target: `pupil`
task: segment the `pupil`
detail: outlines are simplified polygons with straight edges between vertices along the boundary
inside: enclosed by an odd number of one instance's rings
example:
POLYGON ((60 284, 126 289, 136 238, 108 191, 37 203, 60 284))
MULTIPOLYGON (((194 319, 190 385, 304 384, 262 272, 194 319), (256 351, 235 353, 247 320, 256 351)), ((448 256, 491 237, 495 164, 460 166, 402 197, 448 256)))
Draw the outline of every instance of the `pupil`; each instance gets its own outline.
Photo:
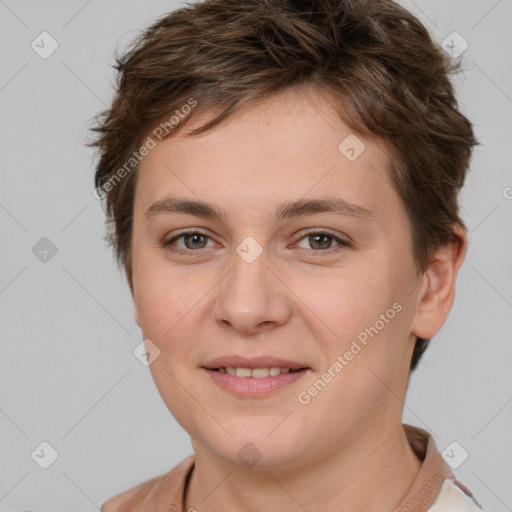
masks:
POLYGON ((320 241, 320 245, 324 247, 321 248, 329 248, 330 243, 329 242, 330 237, 329 235, 322 234, 318 235, 313 235, 309 238, 311 238, 316 241, 313 242, 316 243, 317 239, 323 239, 328 241, 322 244, 320 241))
MULTIPOLYGON (((193 240, 192 244, 193 246, 193 243, 198 241, 197 238, 198 237, 200 238, 204 236, 200 234, 193 234, 191 235, 187 235, 185 238, 186 242, 190 240, 191 239, 193 240)), ((189 247, 189 245, 190 244, 186 243, 187 248, 195 248, 193 247, 189 247)))

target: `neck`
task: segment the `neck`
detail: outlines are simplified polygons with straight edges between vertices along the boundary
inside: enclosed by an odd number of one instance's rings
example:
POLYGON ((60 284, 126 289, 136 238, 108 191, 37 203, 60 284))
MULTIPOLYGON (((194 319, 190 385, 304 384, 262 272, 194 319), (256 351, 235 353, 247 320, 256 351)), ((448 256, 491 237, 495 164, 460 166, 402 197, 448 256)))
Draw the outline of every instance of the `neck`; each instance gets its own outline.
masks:
POLYGON ((256 465, 250 469, 226 462, 202 447, 195 447, 195 465, 185 494, 184 511, 206 509, 211 512, 240 509, 249 512, 282 510, 283 505, 291 510, 314 510, 318 512, 328 512, 335 510, 342 512, 381 512, 394 510, 401 502, 420 470, 421 461, 416 457, 400 424, 387 432, 376 435, 374 431, 362 432, 344 448, 331 453, 317 462, 304 465, 283 473, 273 469, 269 471, 256 465))

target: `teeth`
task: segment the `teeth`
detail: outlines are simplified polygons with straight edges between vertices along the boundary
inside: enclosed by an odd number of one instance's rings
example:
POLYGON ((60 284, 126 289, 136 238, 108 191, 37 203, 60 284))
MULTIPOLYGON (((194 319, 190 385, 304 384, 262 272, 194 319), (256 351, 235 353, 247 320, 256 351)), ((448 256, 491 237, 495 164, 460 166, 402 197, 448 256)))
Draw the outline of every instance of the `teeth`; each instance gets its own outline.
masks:
POLYGON ((230 374, 228 375, 239 377, 247 377, 262 378, 270 376, 276 376, 282 373, 286 373, 290 372, 290 368, 273 367, 253 368, 255 369, 240 367, 228 367, 224 368, 219 368, 219 372, 230 374))
POLYGON ((235 370, 236 376, 239 377, 250 377, 251 375, 251 369, 249 368, 245 368, 237 367, 235 370))

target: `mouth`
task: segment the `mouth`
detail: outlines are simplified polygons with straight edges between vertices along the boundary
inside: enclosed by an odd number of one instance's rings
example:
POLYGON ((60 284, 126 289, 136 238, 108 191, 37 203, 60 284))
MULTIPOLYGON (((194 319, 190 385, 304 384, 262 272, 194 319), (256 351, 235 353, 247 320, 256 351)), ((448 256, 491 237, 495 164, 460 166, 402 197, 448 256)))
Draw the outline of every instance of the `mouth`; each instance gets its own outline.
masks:
POLYGON ((238 356, 224 356, 211 361, 201 368, 218 387, 236 397, 251 398, 267 396, 281 389, 292 385, 314 370, 308 366, 297 362, 265 356, 246 358, 238 356))
POLYGON ((309 368, 310 367, 306 364, 286 359, 264 355, 249 357, 234 355, 219 356, 203 365, 204 368, 219 371, 225 371, 229 374, 234 375, 240 370, 240 376, 252 376, 247 374, 247 370, 257 370, 256 374, 262 374, 266 377, 265 373, 268 369, 270 375, 277 375, 280 373, 286 373, 309 368), (279 368, 279 373, 276 372, 279 368))
POLYGON ((227 374, 234 377, 245 378, 251 377, 256 378, 261 378, 274 377, 283 374, 300 372, 308 369, 307 367, 295 369, 287 367, 276 367, 278 366, 256 368, 242 367, 235 367, 229 366, 227 367, 211 368, 211 370, 227 374))

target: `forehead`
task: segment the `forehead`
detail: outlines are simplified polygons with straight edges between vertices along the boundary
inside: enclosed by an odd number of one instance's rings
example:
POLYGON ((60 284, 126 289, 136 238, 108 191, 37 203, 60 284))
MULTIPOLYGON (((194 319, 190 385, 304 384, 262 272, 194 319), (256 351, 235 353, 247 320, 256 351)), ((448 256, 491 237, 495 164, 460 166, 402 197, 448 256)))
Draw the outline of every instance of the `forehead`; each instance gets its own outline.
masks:
POLYGON ((199 200, 214 203, 237 215, 246 212, 264 211, 277 205, 303 198, 337 197, 371 211, 386 208, 400 200, 392 187, 389 172, 391 159, 382 143, 357 135, 342 121, 332 105, 332 99, 319 94, 288 90, 234 114, 224 122, 203 134, 186 137, 188 132, 200 126, 214 116, 211 110, 198 111, 184 129, 176 136, 157 142, 155 146, 141 162, 138 173, 135 203, 136 213, 169 196, 199 200))

